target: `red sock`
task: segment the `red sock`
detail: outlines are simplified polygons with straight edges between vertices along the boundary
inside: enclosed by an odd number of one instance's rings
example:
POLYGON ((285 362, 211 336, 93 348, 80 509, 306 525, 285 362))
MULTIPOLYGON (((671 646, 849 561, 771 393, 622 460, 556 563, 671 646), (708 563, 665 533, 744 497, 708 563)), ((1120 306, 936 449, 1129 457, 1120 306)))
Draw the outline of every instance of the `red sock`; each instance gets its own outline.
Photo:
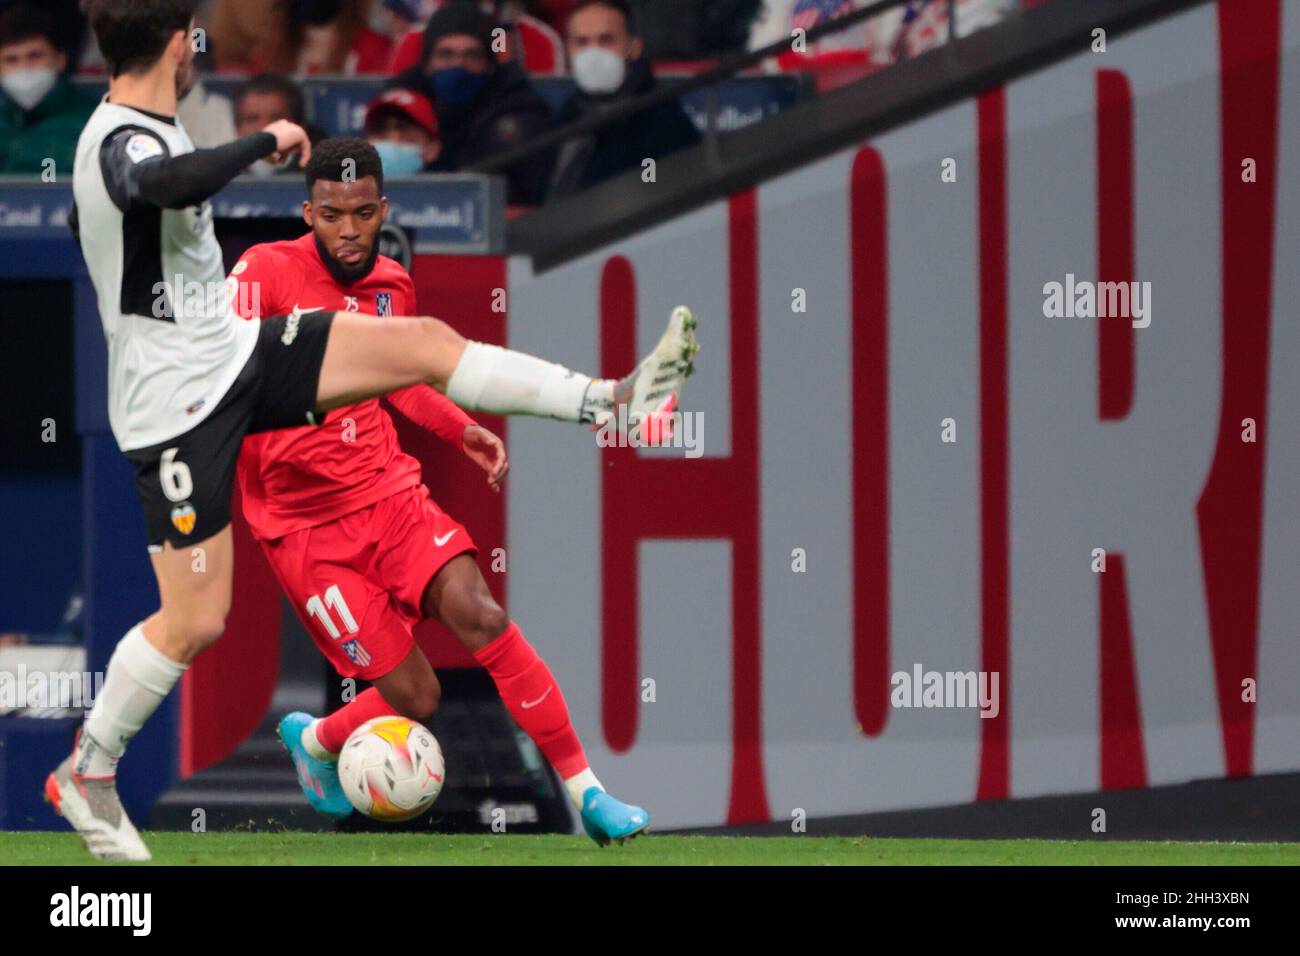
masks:
POLYGON ((528 734, 562 779, 567 779, 587 769, 589 765, 578 737, 572 726, 566 704, 559 686, 549 668, 523 636, 515 623, 511 622, 507 630, 473 655, 491 676, 508 711, 523 730, 528 734))
POLYGON ((316 736, 322 747, 333 753, 339 753, 352 732, 367 721, 377 717, 394 715, 398 712, 385 700, 376 688, 372 687, 365 690, 353 700, 316 724, 316 736))

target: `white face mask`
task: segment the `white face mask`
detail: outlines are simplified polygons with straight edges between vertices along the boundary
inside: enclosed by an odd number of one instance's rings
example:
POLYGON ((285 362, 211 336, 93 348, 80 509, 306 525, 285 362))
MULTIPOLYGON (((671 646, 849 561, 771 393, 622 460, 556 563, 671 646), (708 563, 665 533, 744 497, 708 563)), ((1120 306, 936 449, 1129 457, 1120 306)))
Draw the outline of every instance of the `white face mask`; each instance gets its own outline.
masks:
POLYGON ((572 57, 572 70, 575 81, 584 92, 594 95, 606 95, 616 92, 622 85, 626 76, 627 64, 624 58, 609 50, 594 46, 587 46, 572 57))
POLYGON ((52 88, 57 80, 58 74, 54 69, 46 67, 37 68, 21 68, 4 73, 0 78, 0 87, 23 111, 29 111, 41 102, 52 88))

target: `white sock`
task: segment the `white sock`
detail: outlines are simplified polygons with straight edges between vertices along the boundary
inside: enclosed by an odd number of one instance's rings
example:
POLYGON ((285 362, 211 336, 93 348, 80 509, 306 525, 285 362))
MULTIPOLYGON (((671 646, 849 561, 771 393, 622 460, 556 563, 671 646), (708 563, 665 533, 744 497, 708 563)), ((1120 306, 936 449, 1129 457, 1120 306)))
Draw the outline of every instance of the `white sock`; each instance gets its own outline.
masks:
POLYGON ((108 665, 105 681, 83 726, 75 762, 75 773, 88 776, 112 776, 117 763, 129 742, 159 706, 188 667, 168 658, 148 642, 140 625, 135 625, 118 643, 108 665))
POLYGON ((317 725, 322 721, 316 718, 303 729, 300 739, 308 754, 316 759, 324 761, 338 761, 339 754, 328 751, 320 742, 316 732, 317 725))
POLYGON ((446 396, 465 409, 501 415, 527 415, 591 424, 600 412, 613 412, 615 381, 592 379, 561 366, 527 354, 487 344, 470 341, 448 383, 446 396))
POLYGON ((588 768, 577 774, 564 780, 564 785, 575 806, 580 810, 583 805, 583 795, 589 788, 594 786, 603 791, 605 789, 591 769, 588 768))

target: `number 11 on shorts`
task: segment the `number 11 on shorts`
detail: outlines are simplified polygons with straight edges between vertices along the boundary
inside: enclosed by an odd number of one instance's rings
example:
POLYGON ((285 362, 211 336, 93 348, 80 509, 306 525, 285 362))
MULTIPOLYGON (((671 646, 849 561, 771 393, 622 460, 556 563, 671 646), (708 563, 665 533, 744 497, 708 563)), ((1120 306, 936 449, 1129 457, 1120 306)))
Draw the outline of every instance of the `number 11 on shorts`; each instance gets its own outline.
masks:
POLYGON ((356 634, 359 628, 341 593, 340 587, 336 584, 327 588, 322 599, 322 595, 312 595, 305 604, 307 612, 321 622, 332 639, 338 640, 342 635, 329 613, 329 609, 335 610, 342 621, 349 635, 356 634))

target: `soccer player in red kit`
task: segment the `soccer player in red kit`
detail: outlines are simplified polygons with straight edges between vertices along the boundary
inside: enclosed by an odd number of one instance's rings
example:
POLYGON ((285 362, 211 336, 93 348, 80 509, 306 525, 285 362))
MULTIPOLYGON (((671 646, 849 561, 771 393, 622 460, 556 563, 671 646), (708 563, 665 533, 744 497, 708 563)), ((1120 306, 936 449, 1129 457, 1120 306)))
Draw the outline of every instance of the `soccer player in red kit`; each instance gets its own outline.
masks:
MULTIPOLYGON (((441 691, 432 667, 412 637, 413 626, 427 617, 443 622, 491 675, 508 710, 560 775, 589 835, 602 845, 640 834, 648 824, 648 814, 607 794, 590 768, 553 674, 492 596, 473 557, 476 548, 467 530, 438 507, 422 482, 419 462, 401 451, 392 422, 376 399, 329 411, 317 425, 247 436, 238 465, 244 514, 285 591, 317 645, 342 676, 362 678, 373 685, 327 718, 293 712, 281 720, 278 733, 293 757, 303 791, 317 810, 340 819, 352 811, 337 775, 337 756, 351 732, 371 718, 396 714, 423 721, 435 711, 441 691)), ((284 336, 295 334, 297 317, 320 309, 384 316, 418 314, 412 280, 397 262, 378 254, 379 231, 387 211, 379 156, 366 140, 336 137, 314 146, 302 215, 311 231, 300 239, 252 246, 232 269, 232 297, 244 319, 289 314, 284 336)), ((497 490, 508 468, 503 442, 435 389, 419 384, 387 396, 398 412, 461 450, 483 468, 497 490)))

